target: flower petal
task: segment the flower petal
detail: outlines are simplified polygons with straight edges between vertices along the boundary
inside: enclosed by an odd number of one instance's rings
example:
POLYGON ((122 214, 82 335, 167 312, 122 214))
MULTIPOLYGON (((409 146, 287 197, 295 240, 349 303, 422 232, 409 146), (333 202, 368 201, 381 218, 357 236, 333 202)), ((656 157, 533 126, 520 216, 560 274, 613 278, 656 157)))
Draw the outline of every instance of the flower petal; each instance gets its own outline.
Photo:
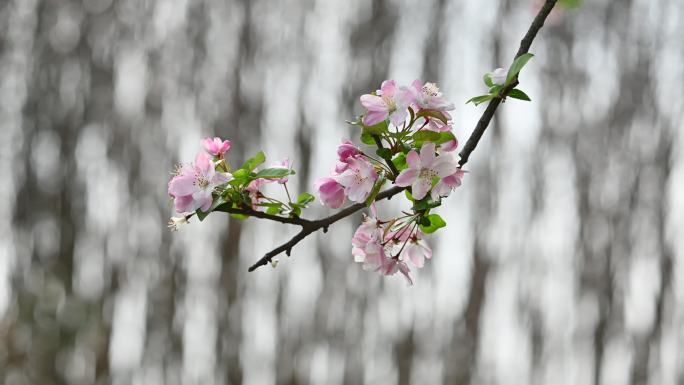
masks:
POLYGON ((432 142, 425 142, 422 147, 420 152, 421 166, 425 168, 431 168, 436 158, 435 153, 435 144, 432 142))
POLYGON ((195 177, 191 173, 186 175, 182 175, 172 178, 168 185, 168 193, 174 197, 190 195, 198 189, 195 185, 195 177))
POLYGON ((420 157, 416 151, 412 150, 407 154, 406 159, 408 166, 413 169, 420 170, 421 166, 420 157))
POLYGON ((412 184, 416 179, 418 177, 419 171, 416 169, 409 168, 402 171, 398 176, 395 181, 395 185, 402 187, 406 187, 412 184))
POLYGON ((423 199, 431 187, 431 181, 427 178, 417 178, 412 185, 412 189, 411 193, 414 199, 418 200, 423 199))
POLYGON ((385 102, 381 97, 369 94, 365 94, 360 97, 360 101, 363 107, 369 111, 376 112, 388 112, 388 107, 385 102))

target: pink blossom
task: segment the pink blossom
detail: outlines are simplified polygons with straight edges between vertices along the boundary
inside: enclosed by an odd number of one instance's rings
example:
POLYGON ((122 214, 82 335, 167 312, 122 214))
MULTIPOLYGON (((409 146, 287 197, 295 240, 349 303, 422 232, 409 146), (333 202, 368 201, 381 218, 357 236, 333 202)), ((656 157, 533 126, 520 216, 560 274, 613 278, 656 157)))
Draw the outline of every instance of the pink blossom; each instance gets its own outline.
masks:
POLYGON ((231 140, 222 140, 218 137, 211 138, 207 137, 202 141, 202 145, 209 154, 216 156, 221 156, 225 153, 228 152, 231 147, 231 140))
POLYGON ((250 199, 252 203, 252 208, 258 211, 262 211, 264 210, 263 206, 259 206, 259 203, 261 203, 263 197, 260 190, 262 185, 268 184, 273 182, 273 179, 262 178, 258 178, 253 180, 245 187, 245 191, 248 192, 250 199))
POLYGON ((425 241, 421 239, 423 232, 417 231, 415 235, 411 236, 402 253, 403 255, 403 260, 409 259, 413 265, 418 268, 422 268, 424 265, 424 259, 432 259, 432 251, 425 241))
POLYGON ((395 258, 386 258, 382 260, 382 264, 378 270, 382 275, 388 276, 393 275, 398 271, 402 273, 406 279, 409 285, 414 284, 409 274, 410 270, 406 263, 395 258))
POLYGON ((345 191, 343 186, 334 179, 329 177, 325 177, 317 180, 313 188, 318 192, 319 198, 322 204, 330 208, 336 209, 342 206, 345 201, 345 191))
POLYGON ((350 200, 356 202, 364 202, 372 190, 376 180, 378 179, 377 173, 372 165, 367 161, 361 158, 350 158, 348 163, 349 167, 341 174, 335 177, 338 183, 345 187, 345 193, 350 200))
POLYGON ((409 89, 413 96, 416 105, 420 108, 440 111, 449 117, 447 111, 455 109, 454 104, 445 100, 435 83, 427 83, 423 84, 420 80, 415 80, 409 89))
POLYGON ((445 197, 449 195, 454 189, 458 187, 462 184, 462 180, 461 180, 465 173, 466 172, 458 168, 454 173, 446 177, 441 179, 434 187, 431 193, 432 199, 436 200, 440 197, 445 197))
POLYGON ((354 157, 360 154, 361 150, 357 147, 349 140, 344 140, 338 147, 337 151, 338 157, 340 162, 346 162, 350 157, 354 157))
POLYGON ((363 120, 363 124, 370 126, 374 125, 383 121, 389 117, 392 124, 398 126, 404 123, 408 115, 408 107, 412 102, 412 94, 407 90, 397 88, 395 80, 386 80, 381 84, 381 89, 376 92, 377 95, 367 94, 360 96, 361 103, 368 111, 363 120))
MULTIPOLYGON (((280 168, 289 170, 291 167, 290 163, 289 158, 285 157, 282 161, 278 162, 275 162, 269 167, 274 168, 280 168)), ((289 179, 289 176, 286 176, 279 179, 277 179, 277 182, 281 184, 287 183, 289 179)))
POLYGON ((415 150, 411 150, 406 157, 408 168, 402 171, 396 179, 395 184, 401 187, 406 187, 410 185, 412 188, 411 193, 415 199, 419 200, 424 198, 432 186, 433 178, 437 178, 441 179, 451 175, 458 169, 455 163, 449 156, 441 156, 437 157, 435 154, 435 144, 431 142, 425 142, 422 147, 419 155, 415 150))
POLYGON ((174 199, 174 206, 179 213, 194 211, 198 209, 206 211, 210 208, 213 200, 212 195, 215 188, 220 185, 228 182, 233 179, 232 175, 229 173, 216 172, 214 165, 205 153, 200 153, 196 156, 195 163, 181 168, 176 176, 172 178, 168 185, 168 192, 174 199))

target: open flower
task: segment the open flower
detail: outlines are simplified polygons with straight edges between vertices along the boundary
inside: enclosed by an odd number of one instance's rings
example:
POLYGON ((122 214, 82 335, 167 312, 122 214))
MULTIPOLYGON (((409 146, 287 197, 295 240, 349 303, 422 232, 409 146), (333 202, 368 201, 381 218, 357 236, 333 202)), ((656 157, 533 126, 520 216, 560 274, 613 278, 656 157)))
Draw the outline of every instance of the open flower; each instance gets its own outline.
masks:
POLYGON ((330 208, 336 209, 342 206, 345 201, 345 194, 344 187, 334 179, 329 177, 325 177, 317 180, 313 188, 318 192, 319 198, 322 204, 330 208))
POLYGON ((432 251, 425 241, 422 240, 422 232, 418 229, 409 239, 402 253, 403 254, 402 259, 411 261, 412 264, 417 268, 422 268, 424 265, 424 259, 432 259, 432 251))
POLYGON ((444 99, 439 89, 435 83, 427 83, 423 84, 420 80, 415 80, 409 88, 409 90, 413 96, 415 104, 421 109, 427 109, 440 111, 449 117, 447 110, 448 111, 455 109, 454 104, 444 99))
POLYGON ((372 164, 365 160, 360 158, 351 158, 349 161, 349 167, 341 174, 335 177, 338 183, 345 187, 345 193, 350 200, 356 202, 364 202, 372 190, 376 180, 379 178, 372 164))
POLYGON ((211 138, 207 137, 202 141, 202 145, 209 154, 216 156, 221 156, 228 151, 231 147, 231 142, 228 140, 222 140, 218 137, 211 138))
POLYGON ((398 126, 404 123, 408 115, 408 107, 412 102, 412 94, 407 90, 397 88, 395 80, 386 80, 381 84, 381 89, 376 92, 377 95, 365 94, 360 97, 361 104, 369 111, 363 118, 363 124, 370 126, 374 125, 383 121, 389 117, 392 124, 398 126))
POLYGON ((263 211, 264 207, 259 205, 262 201, 263 196, 261 192, 261 186, 268 184, 273 182, 274 180, 266 178, 258 178, 253 180, 245 187, 245 191, 248 192, 250 199, 252 203, 252 209, 258 211, 263 211))
POLYGON ((507 70, 503 68, 498 68, 493 71, 493 72, 489 73, 490 78, 494 84, 498 85, 502 85, 505 83, 507 76, 507 70))
POLYGON ((179 170, 179 174, 172 178, 168 186, 168 193, 173 197, 176 210, 180 213, 194 211, 198 209, 205 211, 209 209, 212 203, 212 194, 215 188, 220 185, 228 182, 233 179, 232 175, 229 173, 216 172, 214 165, 205 153, 199 153, 196 157, 194 164, 183 167, 179 170))
POLYGON ((405 262, 401 261, 396 258, 386 258, 382 260, 382 263, 378 270, 379 273, 386 276, 394 275, 398 271, 402 273, 406 279, 408 284, 412 286, 413 282, 409 274, 410 270, 408 266, 405 262))
POLYGON ((395 182, 397 186, 403 187, 412 186, 411 194, 417 200, 423 199, 432 186, 433 178, 441 179, 451 175, 456 172, 457 166, 450 156, 441 156, 437 157, 435 154, 435 144, 431 142, 425 142, 422 147, 419 155, 415 150, 411 150, 406 157, 408 168, 402 171, 397 177, 395 182))

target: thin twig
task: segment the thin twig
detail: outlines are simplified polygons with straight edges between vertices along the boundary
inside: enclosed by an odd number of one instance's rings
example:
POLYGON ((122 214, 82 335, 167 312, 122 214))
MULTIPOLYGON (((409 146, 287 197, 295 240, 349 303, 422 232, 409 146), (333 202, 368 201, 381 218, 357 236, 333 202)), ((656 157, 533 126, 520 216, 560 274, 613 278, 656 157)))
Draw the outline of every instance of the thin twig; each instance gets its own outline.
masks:
MULTIPOLYGON (((459 167, 463 167, 468 161, 470 155, 476 147, 493 117, 496 110, 508 93, 519 84, 517 77, 511 83, 501 91, 500 96, 491 100, 488 105, 460 154, 459 167)), ((528 52, 534 39, 539 31, 542 27, 547 17, 558 0, 546 0, 545 4, 540 10, 534 19, 529 29, 522 40, 518 51, 515 57, 516 58, 528 52)))
MULTIPOLYGON (((321 229, 326 233, 329 226, 334 223, 366 207, 365 203, 357 203, 346 208, 333 215, 319 220, 311 221, 298 218, 286 218, 269 216, 265 219, 278 220, 283 219, 289 221, 284 223, 293 223, 302 226, 302 230, 289 241, 274 249, 266 254, 248 269, 250 272, 272 261, 274 257, 284 252, 289 256, 293 247, 309 235, 321 229), (291 221, 298 220, 298 224, 291 221)), ((468 157, 476 147, 500 103, 513 88, 518 85, 517 76, 511 84, 502 90, 500 96, 491 100, 477 124, 474 130, 460 154, 459 166, 462 167, 468 161, 468 157)), ((522 41, 516 57, 528 52, 531 45, 538 32, 557 1, 558 0, 547 0, 536 16, 522 41)), ((375 200, 389 199, 407 188, 395 186, 378 194, 375 200)), ((390 159, 388 165, 394 173, 395 178, 398 173, 390 159)), ((380 138, 373 136, 379 148, 383 148, 380 138)), ((262 218, 267 214, 256 212, 262 216, 252 215, 262 218)))
MULTIPOLYGON (((294 246, 310 234, 321 229, 326 233, 329 226, 334 223, 366 207, 365 203, 356 203, 328 217, 316 221, 312 221, 302 226, 302 230, 298 233, 289 241, 274 249, 266 254, 248 269, 250 272, 261 266, 271 262, 272 258, 284 252, 289 256, 292 248, 294 246)), ((389 199, 395 195, 406 189, 403 187, 396 186, 382 192, 377 195, 376 200, 389 199)))

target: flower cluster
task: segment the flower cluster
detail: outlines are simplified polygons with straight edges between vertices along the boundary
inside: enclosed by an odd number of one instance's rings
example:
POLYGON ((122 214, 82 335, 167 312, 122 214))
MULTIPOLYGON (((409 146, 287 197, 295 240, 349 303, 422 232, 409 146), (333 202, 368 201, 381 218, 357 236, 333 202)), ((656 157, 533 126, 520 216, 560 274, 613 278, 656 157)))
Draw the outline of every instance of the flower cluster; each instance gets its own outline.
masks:
POLYGON ((356 231, 352 239, 352 254, 356 262, 362 263, 364 269, 376 271, 383 275, 393 275, 398 271, 404 275, 409 284, 413 284, 410 274, 410 270, 406 261, 408 261, 417 268, 422 268, 426 259, 432 259, 432 251, 422 238, 424 234, 419 229, 415 221, 417 214, 411 214, 405 213, 402 217, 387 221, 378 220, 375 204, 371 204, 371 216, 365 216, 363 221, 356 231))
POLYGON ((441 198, 448 196, 459 185, 464 174, 451 154, 459 145, 454 135, 451 115, 454 105, 447 101, 434 83, 426 83, 416 80, 408 86, 398 86, 393 79, 382 82, 380 90, 360 96, 360 102, 367 112, 351 124, 361 127, 361 140, 364 144, 375 147, 375 152, 365 152, 348 140, 342 142, 337 149, 338 160, 328 176, 318 179, 314 186, 322 204, 334 209, 341 207, 347 199, 371 205, 384 184, 392 182, 397 186, 406 188, 408 199, 412 202, 412 212, 385 222, 377 220, 374 207, 373 215, 366 218, 355 234, 352 243, 355 260, 364 264, 364 268, 375 270, 385 275, 391 275, 399 271, 411 282, 407 260, 417 267, 422 267, 425 258, 431 258, 431 251, 423 239, 424 234, 432 232, 445 225, 440 216, 429 212, 441 204, 441 198))
MULTIPOLYGON (((406 86, 398 86, 394 80, 386 80, 377 91, 360 96, 360 101, 366 112, 350 124, 359 127, 363 148, 349 140, 342 141, 337 149, 337 159, 329 174, 317 180, 313 186, 322 204, 333 209, 341 208, 347 200, 370 206, 371 215, 365 217, 351 240, 353 260, 363 264, 364 269, 376 271, 383 275, 402 273, 411 285, 410 266, 422 268, 426 259, 432 259, 432 252, 424 238, 447 224, 434 211, 451 192, 460 185, 464 174, 453 154, 459 143, 453 133, 453 122, 450 114, 455 106, 445 99, 436 84, 417 80, 406 86), (392 194, 404 193, 411 206, 396 217, 385 220, 378 219, 375 202, 384 185, 393 185, 392 194)), ((273 163, 268 168, 258 169, 265 161, 265 155, 261 151, 237 168, 232 168, 226 158, 232 142, 218 138, 207 138, 202 141, 203 150, 196 157, 194 163, 178 166, 168 186, 168 192, 180 217, 172 218, 169 226, 175 230, 195 214, 201 220, 211 212, 222 211, 241 218, 252 216, 302 226, 301 234, 265 256, 255 267, 271 262, 275 266, 274 256, 283 251, 289 253, 291 247, 304 237, 318 229, 324 229, 343 216, 334 216, 314 221, 300 218, 302 210, 316 198, 305 191, 293 199, 287 186, 289 176, 294 174, 289 159, 273 163), (269 196, 263 189, 268 184, 283 187, 284 198, 269 196)), ((359 209, 359 205, 344 216, 359 209)))
POLYGON ((299 217, 301 210, 315 199, 311 194, 302 193, 293 201, 287 188, 288 176, 294 174, 288 157, 281 161, 272 163, 269 167, 261 170, 257 169, 265 160, 265 155, 261 151, 247 161, 239 168, 233 170, 225 157, 231 148, 231 142, 217 137, 201 140, 203 150, 196 155, 194 163, 177 166, 168 185, 168 194, 173 200, 175 210, 182 216, 170 218, 169 227, 175 231, 183 224, 187 223, 189 218, 196 214, 201 221, 212 211, 228 211, 240 218, 248 216, 251 211, 265 212, 271 215, 282 215, 299 217), (288 200, 284 201, 267 195, 262 190, 262 186, 274 183, 282 185, 288 200))

